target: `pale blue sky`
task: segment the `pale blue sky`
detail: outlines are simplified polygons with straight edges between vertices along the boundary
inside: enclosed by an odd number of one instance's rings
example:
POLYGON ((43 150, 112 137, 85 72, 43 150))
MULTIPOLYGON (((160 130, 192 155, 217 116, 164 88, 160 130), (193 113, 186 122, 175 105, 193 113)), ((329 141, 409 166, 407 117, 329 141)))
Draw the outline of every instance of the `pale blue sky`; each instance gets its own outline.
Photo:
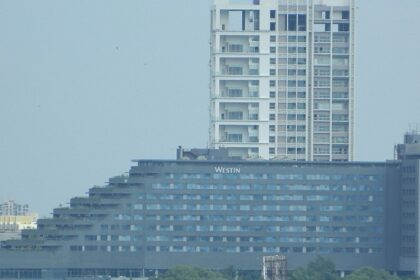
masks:
MULTIPOLYGON (((210 0, 129 0, 123 1, 83 0, 0 0, 0 200, 11 199, 30 204, 31 209, 45 215, 60 203, 66 204, 72 196, 84 195, 91 186, 103 184, 109 177, 126 172, 132 164, 129 160, 139 158, 174 158, 176 146, 205 147, 208 138, 209 28, 210 0)), ((410 123, 420 123, 420 1, 416 0, 358 0, 356 71, 356 159, 380 161, 392 158, 394 144, 400 142, 410 123)))

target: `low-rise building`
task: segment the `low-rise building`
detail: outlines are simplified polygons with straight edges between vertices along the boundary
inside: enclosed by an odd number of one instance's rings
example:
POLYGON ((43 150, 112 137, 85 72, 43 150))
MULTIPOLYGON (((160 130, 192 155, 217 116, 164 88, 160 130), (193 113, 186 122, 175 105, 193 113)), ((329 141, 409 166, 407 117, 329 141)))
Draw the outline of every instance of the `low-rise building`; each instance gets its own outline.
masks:
POLYGON ((0 212, 4 215, 0 215, 0 241, 3 241, 13 239, 21 239, 21 231, 24 229, 36 229, 36 222, 38 218, 38 214, 32 214, 28 213, 28 204, 22 205, 18 204, 11 200, 4 202, 1 206, 2 211, 0 212))

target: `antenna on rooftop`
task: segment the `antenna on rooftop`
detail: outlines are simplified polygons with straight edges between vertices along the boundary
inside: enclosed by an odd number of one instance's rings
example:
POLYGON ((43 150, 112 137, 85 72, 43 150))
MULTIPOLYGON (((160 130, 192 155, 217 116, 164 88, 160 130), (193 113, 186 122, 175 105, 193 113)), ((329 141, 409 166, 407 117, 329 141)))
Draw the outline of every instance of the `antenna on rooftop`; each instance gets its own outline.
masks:
POLYGON ((420 124, 418 123, 413 123, 409 124, 409 133, 415 134, 419 134, 420 130, 420 124))

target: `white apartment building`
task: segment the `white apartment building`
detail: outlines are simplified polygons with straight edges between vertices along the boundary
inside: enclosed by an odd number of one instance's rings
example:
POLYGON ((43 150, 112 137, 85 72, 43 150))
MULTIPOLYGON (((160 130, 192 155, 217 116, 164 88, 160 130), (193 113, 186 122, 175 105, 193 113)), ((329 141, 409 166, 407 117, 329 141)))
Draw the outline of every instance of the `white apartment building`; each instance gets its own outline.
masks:
POLYGON ((211 16, 211 44, 210 147, 215 148, 223 147, 229 149, 230 155, 248 159, 261 159, 332 161, 353 161, 354 91, 354 19, 355 9, 354 0, 214 0, 211 16))
POLYGON ((0 203, 0 216, 23 216, 27 215, 29 211, 29 207, 28 204, 19 204, 12 200, 7 200, 2 203, 0 203))

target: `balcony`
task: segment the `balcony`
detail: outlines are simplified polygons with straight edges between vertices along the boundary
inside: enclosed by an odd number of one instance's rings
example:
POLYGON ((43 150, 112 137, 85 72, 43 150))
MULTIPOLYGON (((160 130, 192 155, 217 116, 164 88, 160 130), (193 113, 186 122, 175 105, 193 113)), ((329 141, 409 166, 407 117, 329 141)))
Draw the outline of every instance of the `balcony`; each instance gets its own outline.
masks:
POLYGON ((235 143, 239 144, 254 143, 259 143, 259 131, 258 126, 252 125, 238 125, 220 125, 219 136, 219 142, 224 143, 235 143))
POLYGON ((230 98, 255 98, 259 97, 259 92, 257 91, 237 91, 229 89, 222 89, 219 96, 217 97, 230 98))
POLYGON ((224 57, 220 58, 220 66, 219 68, 222 75, 240 76, 243 75, 259 75, 259 58, 242 58, 224 57))
POLYGON ((252 36, 248 37, 248 39, 249 45, 254 46, 258 46, 260 42, 259 36, 252 36))
POLYGON ((216 121, 220 121, 237 122, 235 121, 239 122, 254 121, 258 121, 259 119, 259 118, 258 114, 252 114, 252 115, 237 117, 231 117, 222 115, 222 116, 215 118, 216 121))
POLYGON ((229 137, 233 135, 228 135, 230 136, 221 138, 219 142, 224 143, 239 143, 237 144, 257 143, 259 142, 259 138, 257 137, 251 136, 246 138, 238 137, 229 137))
POLYGON ((258 72, 259 66, 258 62, 254 62, 250 61, 249 64, 249 69, 252 70, 257 70, 258 72))
POLYGON ((257 69, 249 69, 241 67, 233 66, 225 66, 227 67, 223 67, 223 69, 221 72, 222 75, 237 76, 255 76, 259 75, 258 67, 257 69))
POLYGON ((224 54, 258 54, 259 52, 259 47, 257 46, 240 45, 236 44, 225 44, 227 45, 222 45, 220 49, 220 52, 224 54))

